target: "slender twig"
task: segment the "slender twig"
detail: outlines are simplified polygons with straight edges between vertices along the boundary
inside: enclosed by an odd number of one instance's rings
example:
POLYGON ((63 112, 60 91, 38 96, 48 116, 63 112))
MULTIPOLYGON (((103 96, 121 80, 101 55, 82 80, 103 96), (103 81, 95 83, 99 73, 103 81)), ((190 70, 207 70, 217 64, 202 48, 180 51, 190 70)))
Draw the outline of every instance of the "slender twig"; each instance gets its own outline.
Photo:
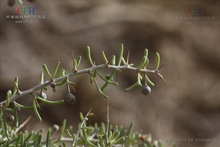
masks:
POLYGON ((78 130, 73 142, 72 147, 74 147, 80 132, 80 131, 82 128, 86 120, 92 109, 93 108, 91 108, 86 115, 83 120, 78 130))
POLYGON ((30 116, 17 128, 16 129, 14 133, 15 134, 28 123, 31 118, 31 116, 30 116))
MULTIPOLYGON (((107 68, 105 64, 101 64, 101 65, 92 66, 92 67, 76 71, 78 72, 76 73, 73 72, 61 77, 54 79, 53 80, 53 81, 46 81, 42 84, 40 84, 32 88, 25 91, 23 91, 19 94, 16 94, 9 99, 10 103, 26 95, 28 95, 47 86, 48 86, 54 81, 55 82, 59 82, 63 80, 64 78, 68 77, 72 77, 77 75, 84 74, 89 72, 89 70, 92 71, 100 69, 107 69, 105 68, 113 69, 117 71, 117 70, 121 70, 125 69, 135 71, 136 73, 137 69, 139 72, 147 74, 148 73, 156 74, 157 75, 161 78, 158 74, 158 71, 156 70, 140 69, 137 68, 124 65, 123 66, 119 66, 109 65, 107 68)), ((1 107, 2 106, 6 103, 6 100, 5 100, 0 103, 1 107)), ((163 79, 162 79, 163 81, 165 80, 163 79)))
POLYGON ((108 136, 109 122, 110 122, 109 119, 109 99, 107 99, 107 116, 106 129, 106 142, 108 145, 108 136))

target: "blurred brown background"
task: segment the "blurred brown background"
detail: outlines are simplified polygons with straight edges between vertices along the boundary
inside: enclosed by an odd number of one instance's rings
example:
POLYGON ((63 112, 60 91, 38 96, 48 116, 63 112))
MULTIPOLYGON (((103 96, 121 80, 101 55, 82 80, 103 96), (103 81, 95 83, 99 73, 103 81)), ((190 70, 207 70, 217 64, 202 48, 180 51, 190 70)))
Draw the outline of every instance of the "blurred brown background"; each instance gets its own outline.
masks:
MULTIPOLYGON (((98 64, 103 64, 100 52, 104 50, 109 59, 114 52, 117 56, 120 49, 120 43, 124 43, 125 55, 130 50, 130 61, 139 66, 145 48, 149 49, 149 69, 155 69, 155 51, 160 52, 161 60, 165 65, 160 71, 168 83, 168 87, 157 76, 148 75, 155 84, 150 95, 145 97, 141 92, 139 87, 127 93, 123 91, 137 80, 135 72, 123 71, 119 75, 119 87, 109 85, 104 92, 110 97, 110 123, 124 126, 128 129, 130 122, 135 121, 135 131, 142 129, 144 133, 152 133, 154 139, 164 139, 165 146, 173 143, 165 139, 172 139, 187 138, 187 141, 177 141, 177 147, 217 147, 220 143, 220 64, 220 52, 219 47, 220 29, 219 12, 220 1, 203 2, 199 1, 190 2, 182 1, 111 1, 78 1, 74 0, 70 1, 52 0, 48 1, 38 0, 34 3, 24 1, 23 5, 16 4, 12 7, 7 6, 7 1, 1 0, 1 16, 0 83, 0 100, 4 101, 7 90, 13 89, 12 77, 18 76, 20 90, 26 90, 38 84, 44 62, 51 71, 58 61, 62 61, 60 67, 69 71, 72 69, 71 50, 74 50, 75 56, 83 56, 79 69, 91 67, 86 57, 85 47, 90 45, 93 59, 98 64), (39 23, 16 24, 14 19, 7 19, 6 15, 17 15, 16 10, 18 6, 34 6, 36 15, 45 15, 47 19, 35 19, 39 23), (215 20, 186 20, 186 8, 203 8, 203 17, 211 16, 215 20), (216 138, 218 141, 196 141, 196 138, 216 138), (192 143, 188 138, 194 139, 192 143)), ((29 116, 33 116, 29 124, 31 129, 47 128, 55 124, 61 125, 63 119, 66 118, 68 125, 72 125, 75 132, 79 121, 78 112, 86 113, 92 106, 92 111, 95 115, 91 117, 89 123, 106 121, 106 100, 99 95, 94 85, 89 84, 89 75, 81 75, 71 78, 75 83, 77 102, 73 105, 62 104, 57 106, 42 104, 40 113, 44 123, 38 122, 32 110, 24 110, 19 114, 21 123, 29 116)), ((56 94, 49 88, 47 92, 49 100, 59 100, 66 96, 65 86, 58 88, 56 94)), ((32 96, 27 96, 17 100, 22 104, 31 105, 32 96)), ((111 71, 102 71, 103 75, 111 71)), ((101 86, 103 81, 98 80, 101 86)))

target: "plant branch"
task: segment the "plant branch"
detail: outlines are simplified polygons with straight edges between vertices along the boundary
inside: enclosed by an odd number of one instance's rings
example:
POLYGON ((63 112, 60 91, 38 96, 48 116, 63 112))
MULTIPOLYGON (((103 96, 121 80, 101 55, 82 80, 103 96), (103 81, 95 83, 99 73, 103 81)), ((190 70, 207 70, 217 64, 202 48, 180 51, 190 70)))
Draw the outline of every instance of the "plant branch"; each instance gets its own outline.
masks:
MULTIPOLYGON (((53 78, 54 82, 59 82, 63 80, 63 79, 67 77, 71 77, 82 74, 86 74, 90 71, 92 71, 96 70, 110 68, 108 69, 113 69, 117 71, 118 70, 123 70, 125 69, 134 71, 144 73, 150 73, 155 74, 159 76, 161 79, 161 76, 159 75, 158 74, 158 70, 154 70, 142 69, 137 68, 124 65, 125 66, 119 66, 109 65, 107 68, 105 64, 100 64, 102 65, 96 65, 89 68, 84 69, 80 70, 79 69, 76 73, 72 72, 64 76, 54 79, 53 78)), ((16 100, 26 95, 28 95, 47 86, 48 86, 53 82, 51 81, 47 81, 45 82, 25 91, 23 91, 19 94, 16 94, 9 99, 10 104, 11 103, 16 100)), ((0 103, 0 108, 1 108, 5 105, 6 101, 7 100, 5 100, 0 103)))

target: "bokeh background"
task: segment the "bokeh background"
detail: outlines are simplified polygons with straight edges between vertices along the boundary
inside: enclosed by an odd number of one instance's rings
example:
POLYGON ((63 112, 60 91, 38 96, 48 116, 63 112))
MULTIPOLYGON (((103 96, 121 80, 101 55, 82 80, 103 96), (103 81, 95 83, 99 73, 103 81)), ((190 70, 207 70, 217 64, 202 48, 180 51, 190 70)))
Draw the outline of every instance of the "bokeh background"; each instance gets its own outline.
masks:
MULTIPOLYGON (((42 70, 42 64, 46 63, 51 71, 58 61, 62 62, 60 67, 70 71, 72 67, 71 51, 73 50, 76 56, 83 56, 79 69, 88 68, 90 64, 86 57, 85 50, 86 46, 90 46, 93 60, 98 64, 102 64, 101 51, 105 51, 108 59, 114 53, 118 56, 121 42, 125 48, 125 56, 130 51, 130 61, 138 67, 146 47, 149 51, 149 69, 155 69, 155 52, 159 52, 164 66, 160 71, 168 83, 167 85, 155 75, 148 75, 155 84, 150 95, 146 96, 141 93, 141 87, 127 93, 123 90, 136 82, 136 72, 122 71, 119 75, 119 86, 108 86, 104 92, 109 96, 110 104, 110 124, 123 126, 127 129, 131 122, 135 122, 134 131, 142 129, 144 133, 152 133, 154 139, 163 139, 166 146, 171 145, 175 139, 187 139, 187 141, 177 141, 177 147, 217 147, 220 143, 220 63, 220 52, 219 47, 220 29, 219 12, 220 1, 195 1, 191 2, 185 1, 113 1, 107 0, 103 1, 51 0, 37 0, 33 3, 24 1, 23 5, 17 3, 13 6, 9 7, 6 0, 1 0, 1 20, 0 77, 0 100, 4 101, 7 90, 13 89, 12 77, 18 76, 20 90, 26 90, 38 84, 40 80, 40 74, 42 70), (33 19, 36 23, 17 24, 14 19, 8 19, 7 15, 17 15, 16 10, 17 6, 33 6, 36 15, 45 15, 47 19, 33 19), (210 17, 213 19, 192 20, 186 19, 186 8, 203 8, 203 17, 210 17), (199 138, 206 139, 213 139, 216 141, 198 141, 199 138), (192 142, 188 141, 188 137, 194 140, 192 142)), ((77 125, 80 121, 78 116, 79 112, 86 113, 92 106, 92 111, 95 115, 89 119, 89 123, 100 122, 106 122, 106 100, 99 95, 94 85, 89 84, 89 75, 81 75, 70 78, 75 84, 77 102, 73 105, 63 104, 57 106, 42 104, 40 113, 43 120, 42 124, 37 120, 32 110, 24 110, 18 115, 22 123, 28 116, 32 115, 29 125, 30 129, 38 130, 42 128, 46 129, 55 124, 60 125, 65 117, 68 125, 73 125, 73 131, 77 131, 77 125)), ((65 86, 58 88, 55 94, 49 87, 47 94, 49 100, 60 100, 66 96, 65 86)), ((26 105, 31 105, 32 96, 21 97, 17 102, 26 105)), ((112 71, 110 70, 102 71, 103 76, 112 71)), ((103 81, 98 80, 101 86, 103 81)))

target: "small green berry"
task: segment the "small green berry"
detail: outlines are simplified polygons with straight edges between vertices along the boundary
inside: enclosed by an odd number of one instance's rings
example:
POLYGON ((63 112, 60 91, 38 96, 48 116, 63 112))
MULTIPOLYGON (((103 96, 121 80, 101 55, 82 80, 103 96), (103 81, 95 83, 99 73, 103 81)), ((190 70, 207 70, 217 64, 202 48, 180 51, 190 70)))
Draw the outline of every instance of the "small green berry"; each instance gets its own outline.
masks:
POLYGON ((142 88, 142 93, 145 95, 147 95, 151 93, 151 89, 146 83, 142 88))
POLYGON ((68 104, 74 104, 76 101, 76 99, 74 95, 70 93, 67 93, 67 95, 64 100, 66 100, 64 101, 68 104))

